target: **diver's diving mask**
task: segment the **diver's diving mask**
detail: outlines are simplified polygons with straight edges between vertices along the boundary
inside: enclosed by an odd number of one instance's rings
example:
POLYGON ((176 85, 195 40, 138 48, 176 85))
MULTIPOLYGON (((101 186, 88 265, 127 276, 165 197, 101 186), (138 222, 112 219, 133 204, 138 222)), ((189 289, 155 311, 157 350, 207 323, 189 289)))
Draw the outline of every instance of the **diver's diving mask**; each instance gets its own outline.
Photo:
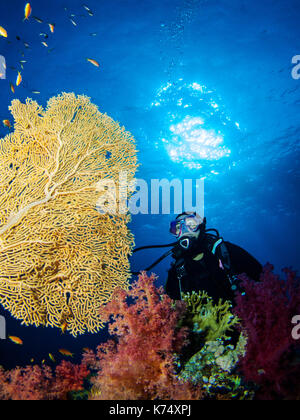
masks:
POLYGON ((188 214, 183 216, 179 219, 171 222, 170 227, 170 233, 174 235, 178 238, 187 233, 189 233, 196 232, 203 221, 201 217, 195 213, 191 213, 193 214, 188 214))

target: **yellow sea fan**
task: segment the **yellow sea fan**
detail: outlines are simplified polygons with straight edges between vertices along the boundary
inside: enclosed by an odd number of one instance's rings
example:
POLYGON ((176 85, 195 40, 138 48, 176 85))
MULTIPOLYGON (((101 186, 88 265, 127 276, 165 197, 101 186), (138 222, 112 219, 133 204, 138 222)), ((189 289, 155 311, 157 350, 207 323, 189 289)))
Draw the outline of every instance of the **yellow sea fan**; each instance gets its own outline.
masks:
POLYGON ((137 166, 136 150, 133 137, 108 116, 99 112, 98 108, 90 102, 89 98, 71 93, 64 94, 50 99, 45 110, 29 98, 24 105, 18 100, 13 101, 10 109, 15 121, 15 131, 0 140, 0 300, 3 306, 26 325, 33 324, 63 328, 75 336, 86 331, 95 332, 103 327, 99 307, 110 300, 113 290, 118 286, 127 289, 130 275, 128 257, 134 245, 133 237, 127 226, 130 219, 129 213, 101 214, 96 210, 96 204, 103 193, 97 186, 100 180, 113 180, 118 188, 120 172, 126 172, 129 184, 133 179, 137 166))
POLYGON ((214 341, 218 339, 228 339, 227 334, 239 323, 239 319, 231 313, 232 306, 231 302, 219 299, 218 303, 214 303, 213 299, 204 291, 200 291, 197 293, 193 291, 192 294, 188 293, 183 296, 183 300, 187 303, 187 310, 185 322, 189 323, 195 332, 202 333, 204 334, 206 342, 210 341, 214 341))

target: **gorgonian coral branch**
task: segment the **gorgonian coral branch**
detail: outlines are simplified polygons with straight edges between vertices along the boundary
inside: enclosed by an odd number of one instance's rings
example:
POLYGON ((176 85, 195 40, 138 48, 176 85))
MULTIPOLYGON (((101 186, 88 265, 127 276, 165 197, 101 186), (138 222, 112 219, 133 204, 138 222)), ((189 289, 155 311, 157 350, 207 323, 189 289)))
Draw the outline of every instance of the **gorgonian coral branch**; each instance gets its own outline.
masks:
POLYGON ((10 108, 15 121, 15 131, 0 141, 0 300, 3 306, 26 325, 32 324, 64 328, 74 335, 87 331, 95 332, 104 326, 99 310, 100 306, 110 300, 115 287, 128 288, 129 270, 128 256, 131 252, 134 242, 127 225, 130 220, 129 213, 100 214, 96 207, 103 194, 98 184, 105 179, 113 181, 118 189, 120 172, 126 172, 129 184, 133 179, 137 165, 135 145, 133 137, 109 117, 98 110, 87 97, 64 93, 59 96, 50 99, 45 110, 34 101, 28 99, 25 104, 15 99, 10 108))

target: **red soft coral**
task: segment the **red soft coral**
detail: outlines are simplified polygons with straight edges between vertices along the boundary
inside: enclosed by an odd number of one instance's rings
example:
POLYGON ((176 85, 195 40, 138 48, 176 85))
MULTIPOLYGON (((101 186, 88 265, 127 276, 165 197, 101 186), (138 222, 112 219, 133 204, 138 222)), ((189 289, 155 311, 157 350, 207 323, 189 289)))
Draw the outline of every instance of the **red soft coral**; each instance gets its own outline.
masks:
POLYGON ((56 399, 64 400, 68 398, 68 393, 72 391, 80 391, 84 389, 83 385, 85 378, 87 378, 90 373, 89 369, 87 367, 86 363, 82 363, 78 365, 66 361, 62 361, 62 363, 56 367, 55 372, 55 379, 52 385, 52 392, 56 397, 56 399))
POLYGON ((164 292, 162 288, 156 288, 154 284, 155 278, 153 274, 150 278, 144 271, 128 292, 119 289, 115 291, 112 301, 101 310, 107 322, 112 315, 113 322, 109 326, 110 334, 116 336, 118 340, 109 342, 98 347, 96 357, 89 351, 85 357, 85 362, 89 362, 98 372, 93 382, 94 384, 92 396, 95 399, 165 399, 187 399, 200 398, 201 393, 198 389, 194 389, 190 384, 179 381, 175 374, 175 358, 174 353, 179 352, 186 343, 187 332, 185 328, 177 329, 178 320, 185 309, 185 304, 181 302, 174 303, 164 292))
POLYGON ((287 279, 283 280, 273 273, 273 265, 267 264, 264 268, 260 282, 256 283, 244 275, 240 276, 245 294, 237 294, 235 312, 241 320, 244 329, 248 337, 247 351, 245 356, 240 363, 240 368, 246 380, 255 382, 261 387, 257 395, 261 398, 287 398, 291 396, 294 381, 299 377, 299 364, 295 364, 295 348, 300 344, 293 339, 291 334, 292 326, 291 321, 294 316, 300 314, 300 279, 296 277, 296 273, 289 269, 282 270, 286 273, 287 279))
POLYGON ((85 363, 78 365, 74 365, 69 362, 64 361, 56 367, 54 375, 51 368, 47 366, 40 367, 36 365, 22 368, 18 367, 6 372, 1 366, 0 371, 0 400, 66 400, 69 392, 83 390, 83 382, 90 372, 87 368, 85 363))
POLYGON ((51 369, 45 366, 41 367, 37 366, 17 367, 9 371, 5 371, 1 366, 0 373, 0 400, 42 400, 47 399, 50 394, 53 377, 51 369))

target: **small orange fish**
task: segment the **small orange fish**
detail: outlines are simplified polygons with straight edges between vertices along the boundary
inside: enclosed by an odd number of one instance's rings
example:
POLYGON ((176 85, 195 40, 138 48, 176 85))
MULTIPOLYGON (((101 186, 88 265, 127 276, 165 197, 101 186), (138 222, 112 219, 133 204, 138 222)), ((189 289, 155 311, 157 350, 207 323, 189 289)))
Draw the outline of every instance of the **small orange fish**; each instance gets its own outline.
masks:
POLYGON ((4 28, 0 26, 0 35, 6 38, 7 36, 7 32, 4 28))
POLYGON ((12 93, 15 93, 15 89, 13 84, 11 83, 10 82, 10 86, 12 93))
POLYGON ((50 23, 49 22, 49 26, 51 33, 55 33, 54 32, 55 25, 50 23))
POLYGON ((69 351, 65 349, 60 349, 59 351, 62 355, 70 357, 73 357, 73 353, 72 353, 69 351))
POLYGON ((87 58, 87 61, 93 64, 94 66, 99 67, 100 67, 100 66, 99 62, 93 59, 87 58))
POLYGON ((24 20, 28 19, 31 14, 32 10, 30 3, 27 3, 25 6, 25 18, 24 20))
POLYGON ((18 345, 23 345, 23 341, 18 337, 14 336, 9 336, 8 338, 14 343, 18 345))
POLYGON ((42 44, 43 45, 46 47, 48 47, 48 44, 47 43, 43 41, 42 44))
POLYGON ((9 120, 5 119, 7 120, 3 120, 3 125, 7 127, 7 128, 11 128, 11 124, 9 120))
POLYGON ((65 321, 64 321, 61 326, 61 328, 60 326, 62 334, 64 334, 68 326, 67 322, 65 321))
POLYGON ((20 72, 18 72, 18 75, 16 81, 16 86, 19 86, 20 85, 22 81, 22 77, 20 72))

